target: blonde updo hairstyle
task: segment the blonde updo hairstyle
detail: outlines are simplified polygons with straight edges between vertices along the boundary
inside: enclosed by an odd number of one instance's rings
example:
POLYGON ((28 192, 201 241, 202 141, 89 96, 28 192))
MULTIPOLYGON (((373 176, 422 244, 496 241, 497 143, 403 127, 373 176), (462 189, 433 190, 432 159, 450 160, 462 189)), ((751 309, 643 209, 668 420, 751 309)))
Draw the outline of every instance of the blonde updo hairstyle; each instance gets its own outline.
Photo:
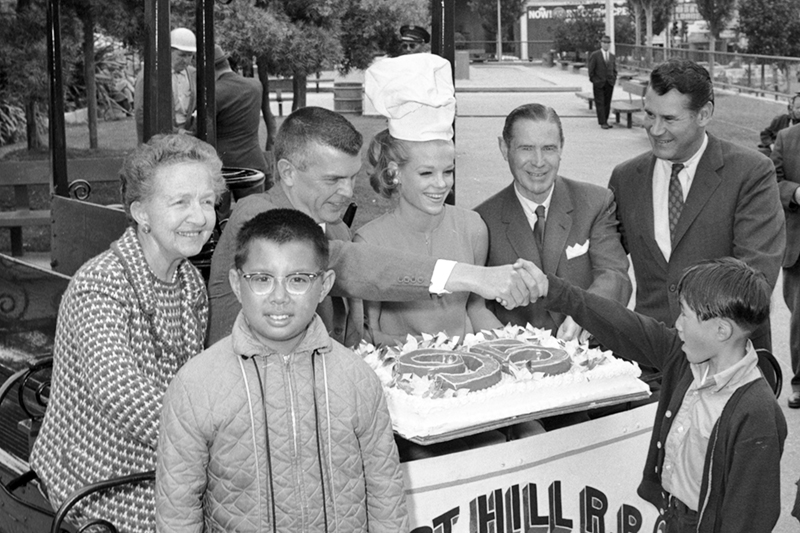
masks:
POLYGON ((392 137, 387 129, 375 135, 368 148, 368 161, 372 169, 369 176, 372 188, 383 197, 390 198, 399 190, 399 167, 403 167, 409 160, 409 151, 406 142, 392 137))

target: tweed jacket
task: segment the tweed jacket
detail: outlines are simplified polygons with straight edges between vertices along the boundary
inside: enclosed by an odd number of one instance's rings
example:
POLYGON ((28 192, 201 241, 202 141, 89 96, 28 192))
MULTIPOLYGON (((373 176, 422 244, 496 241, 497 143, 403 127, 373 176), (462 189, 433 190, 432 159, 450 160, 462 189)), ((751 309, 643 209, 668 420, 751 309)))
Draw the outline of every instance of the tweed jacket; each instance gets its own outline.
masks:
POLYGON ((708 134, 708 146, 700 160, 680 218, 676 227, 676 239, 668 263, 655 241, 654 228, 652 177, 656 159, 650 151, 618 165, 613 172, 608 186, 615 194, 623 246, 630 255, 636 278, 636 311, 661 321, 669 326, 673 325, 680 312, 676 286, 685 269, 702 260, 731 256, 742 260, 763 273, 773 288, 779 272, 785 244, 784 216, 780 201, 774 168, 768 158, 753 150, 743 148, 708 134))
MULTIPOLYGON (((363 311, 360 299, 379 301, 406 301, 430 297, 429 288, 436 260, 430 257, 414 255, 361 243, 351 243, 349 229, 342 223, 326 224, 330 245, 330 257, 328 267, 336 272, 335 284, 330 294, 335 297, 349 298, 353 305, 346 309, 348 313, 355 312, 350 319, 344 310, 333 309, 330 320, 319 307, 318 309, 333 338, 349 346, 356 345, 363 334, 363 311), (341 325, 344 321, 349 321, 348 326, 341 325)), ((239 230, 245 222, 260 213, 274 208, 294 208, 279 182, 266 193, 249 196, 238 202, 213 254, 209 281, 210 317, 209 345, 230 334, 236 317, 241 307, 230 286, 227 273, 234 266, 235 240, 239 230)))
POLYGON ((215 87, 216 121, 216 149, 225 167, 239 167, 256 169, 268 176, 270 172, 259 141, 259 129, 261 121, 262 86, 258 79, 244 77, 232 71, 225 71, 217 76, 215 87))
MULTIPOLYGON (((628 273, 628 260, 620 242, 613 195, 607 190, 595 185, 559 177, 555 181, 549 211, 546 215, 546 226, 543 245, 544 257, 540 257, 529 223, 515 192, 513 183, 477 207, 476 211, 482 216, 489 230, 489 243, 488 266, 510 264, 520 258, 532 261, 546 273, 552 273, 594 293, 625 303, 629 300, 633 288, 628 273)), ((534 326, 556 331, 566 317, 561 312, 545 310, 541 300, 509 311, 491 301, 486 304, 503 323, 510 323, 524 326, 528 323, 534 326)))
POLYGON ((771 157, 775 166, 781 202, 786 220, 786 247, 783 257, 782 267, 787 268, 794 266, 800 256, 800 207, 794 200, 795 191, 800 185, 800 124, 779 131, 771 157))
MULTIPOLYGON (((698 533, 747 533, 772 531, 780 514, 780 461, 787 433, 786 420, 766 380, 760 378, 738 388, 726 404, 710 435, 703 471, 699 501, 695 502, 699 515, 698 533)), ((553 276, 548 276, 549 289, 544 304, 570 315, 582 326, 592 332, 600 343, 623 357, 655 367, 662 371, 663 382, 642 479, 638 489, 639 495, 660 509, 665 509, 666 501, 660 474, 664 460, 664 444, 673 421, 694 378, 677 331, 654 319, 632 312, 624 306, 576 288, 553 276)))
POLYGON ((231 334, 185 365, 168 389, 162 414, 156 482, 158 532, 222 531, 257 532, 274 530, 290 533, 326 531, 389 533, 409 531, 402 476, 383 390, 377 376, 361 358, 328 337, 320 317, 315 317, 295 352, 284 356, 270 351, 254 337, 241 313, 231 334))
MULTIPOLYGON (((207 298, 202 276, 190 262, 184 260, 178 268, 174 282, 162 282, 154 275, 146 262, 134 230, 130 228, 108 250, 84 264, 73 277, 60 305, 54 350, 54 363, 50 399, 41 430, 32 452, 31 465, 44 483, 53 507, 60 505, 72 491, 87 484, 116 477, 155 469, 158 422, 163 394, 180 367, 202 349, 207 322, 207 298)), ((129 490, 108 493, 86 500, 77 508, 81 517, 106 518, 124 532, 152 531, 155 521, 153 483, 142 483, 129 490)))

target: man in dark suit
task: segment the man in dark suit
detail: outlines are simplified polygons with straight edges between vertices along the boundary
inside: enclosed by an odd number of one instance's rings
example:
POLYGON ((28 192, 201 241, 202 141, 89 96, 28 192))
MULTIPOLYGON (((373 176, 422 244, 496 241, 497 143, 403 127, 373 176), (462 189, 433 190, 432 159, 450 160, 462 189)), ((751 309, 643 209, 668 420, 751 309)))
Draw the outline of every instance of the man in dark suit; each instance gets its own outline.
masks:
MULTIPOLYGON (((617 202, 617 212, 624 245, 631 258, 636 278, 636 311, 673 326, 681 311, 676 290, 678 281, 685 269, 702 260, 728 256, 736 257, 762 272, 773 288, 777 280, 785 243, 784 217, 779 197, 774 168, 769 159, 753 150, 743 148, 708 134, 705 130, 714 112, 713 85, 706 69, 687 59, 670 59, 653 69, 645 98, 645 126, 652 150, 619 165, 614 169, 609 183, 617 202)), ((767 323, 753 334, 752 340, 757 349, 771 347, 769 327, 767 323)))
POLYGON ((270 174, 264 154, 259 144, 259 128, 261 120, 261 103, 263 90, 260 82, 254 78, 246 78, 230 69, 228 55, 219 45, 215 45, 215 65, 216 149, 225 166, 258 169, 268 177, 270 174))
POLYGON ((608 122, 612 98, 617 75, 615 56, 609 51, 611 40, 609 36, 605 35, 601 38, 601 49, 595 51, 589 56, 588 69, 589 78, 593 85, 594 100, 598 122, 604 130, 612 127, 608 122))
POLYGON ((433 297, 446 291, 454 292, 463 291, 474 292, 490 300, 498 300, 508 307, 527 305, 534 282, 520 262, 492 268, 445 261, 350 241, 350 231, 340 220, 352 198, 355 178, 361 167, 362 136, 342 115, 320 107, 305 107, 294 112, 284 120, 276 138, 275 153, 278 182, 267 192, 246 197, 237 203, 213 253, 208 289, 210 308, 208 345, 230 334, 233 323, 241 307, 229 284, 229 270, 233 268, 237 234, 243 223, 259 213, 274 208, 294 208, 307 214, 323 226, 330 241, 330 268, 336 272, 336 280, 330 295, 317 309, 333 338, 349 347, 358 342, 363 325, 359 299, 379 301, 406 301, 433 297))
POLYGON ((786 246, 783 258, 783 294, 785 302, 791 313, 790 324, 790 349, 792 370, 793 374, 791 379, 792 393, 788 400, 789 408, 800 408, 800 260, 800 198, 800 124, 778 132, 771 156, 776 170, 778 186, 786 220, 786 246))
MULTIPOLYGON (((608 190, 596 185, 571 180, 558 175, 563 141, 563 133, 559 117, 553 109, 539 104, 527 104, 517 108, 507 116, 502 136, 498 139, 501 152, 508 163, 514 181, 510 185, 477 207, 489 230, 489 248, 487 265, 503 265, 522 257, 534 263, 545 272, 554 274, 590 291, 627 304, 633 289, 628 274, 628 263, 617 228, 613 195, 608 190), (541 243, 536 235, 541 230, 541 243)), ((545 310, 540 301, 509 311, 488 301, 490 308, 502 322, 550 329, 560 338, 569 340, 583 336, 580 327, 569 317, 545 310)))

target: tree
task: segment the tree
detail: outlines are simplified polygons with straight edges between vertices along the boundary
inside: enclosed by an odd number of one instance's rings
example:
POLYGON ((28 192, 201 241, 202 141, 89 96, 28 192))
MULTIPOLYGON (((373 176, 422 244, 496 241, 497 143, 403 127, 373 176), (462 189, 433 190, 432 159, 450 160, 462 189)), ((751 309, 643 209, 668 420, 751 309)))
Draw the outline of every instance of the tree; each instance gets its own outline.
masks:
POLYGON ((644 16, 645 26, 645 44, 648 48, 646 54, 647 65, 652 65, 653 59, 652 54, 653 36, 661 33, 666 28, 672 8, 677 0, 628 0, 629 6, 634 14, 635 30, 635 42, 638 47, 641 43, 641 20, 644 16))
MULTIPOLYGON (((739 7, 739 24, 737 29, 747 37, 747 43, 746 52, 754 54, 781 56, 795 56, 800 55, 800 4, 795 0, 741 0, 739 7)), ((784 75, 787 85, 784 90, 790 92, 791 85, 789 73, 789 65, 785 62, 778 62, 777 67, 784 75)))
POLYGON ((697 7, 700 14, 708 24, 709 32, 709 71, 712 81, 714 78, 714 53, 716 46, 716 41, 727 24, 732 19, 736 4, 736 0, 696 0, 697 7))
POLYGON ((500 36, 509 41, 514 41, 514 28, 517 24, 521 15, 525 12, 526 0, 473 0, 468 0, 467 4, 471 11, 478 13, 482 22, 482 26, 488 39, 496 38, 497 32, 497 5, 500 1, 500 19, 501 29, 506 32, 505 36, 500 36))
MULTIPOLYGON (((46 24, 45 2, 41 0, 18 0, 16 11, 0 15, 0 101, 21 105, 25 109, 27 148, 31 151, 44 149, 46 144, 44 139, 45 123, 43 115, 46 111, 49 100, 49 87, 47 75, 46 24)), ((62 51, 64 63, 68 65, 74 62, 76 49, 75 28, 68 17, 62 17, 62 51)), ((69 83, 69 70, 65 69, 64 86, 69 83)))
POLYGON ((554 47, 560 52, 575 52, 576 60, 580 59, 581 52, 588 52, 597 48, 597 44, 605 32, 605 23, 603 17, 591 11, 580 9, 574 11, 574 16, 558 19, 553 28, 554 47))

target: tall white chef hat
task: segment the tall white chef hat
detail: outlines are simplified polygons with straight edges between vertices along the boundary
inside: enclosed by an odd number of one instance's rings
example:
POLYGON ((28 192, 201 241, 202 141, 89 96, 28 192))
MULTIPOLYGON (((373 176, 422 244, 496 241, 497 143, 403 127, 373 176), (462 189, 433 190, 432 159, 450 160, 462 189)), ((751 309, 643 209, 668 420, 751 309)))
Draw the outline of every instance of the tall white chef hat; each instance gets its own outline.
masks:
POLYGON ((393 138, 410 141, 450 140, 454 137, 452 125, 455 114, 455 100, 451 66, 447 60, 437 55, 422 53, 384 59, 377 62, 368 69, 365 76, 365 93, 378 112, 389 119, 389 132, 393 138))

